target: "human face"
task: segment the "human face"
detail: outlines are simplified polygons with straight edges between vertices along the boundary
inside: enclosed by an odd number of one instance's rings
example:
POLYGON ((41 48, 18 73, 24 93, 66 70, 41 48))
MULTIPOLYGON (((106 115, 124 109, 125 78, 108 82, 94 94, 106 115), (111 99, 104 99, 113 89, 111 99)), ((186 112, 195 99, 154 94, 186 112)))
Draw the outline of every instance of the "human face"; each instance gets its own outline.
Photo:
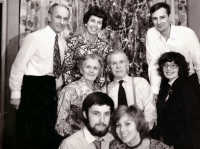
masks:
POLYGON ((131 147, 132 146, 133 146, 139 142, 140 141, 140 137, 139 133, 136 128, 136 124, 135 124, 134 120, 130 119, 130 117, 126 114, 122 116, 118 122, 116 122, 116 132, 120 140, 124 143, 131 147))
POLYGON ((49 24, 49 25, 53 31, 57 34, 61 32, 65 29, 68 22, 69 16, 70 14, 66 7, 58 5, 58 6, 55 7, 51 15, 50 13, 48 17, 50 23, 49 24))
POLYGON ((162 67, 163 67, 163 71, 164 75, 168 80, 169 78, 169 81, 171 81, 176 78, 178 77, 179 67, 173 62, 168 62, 164 63, 162 67), (175 68, 170 68, 173 67, 175 68))
POLYGON ((91 134, 95 136, 100 137, 104 136, 108 131, 110 121, 111 113, 110 106, 104 105, 101 106, 97 105, 93 105, 92 107, 88 109, 88 113, 87 116, 85 112, 83 112, 84 117, 85 117, 88 121, 87 125, 86 125, 88 129, 91 133, 91 134))
POLYGON ((115 79, 120 80, 124 78, 126 76, 128 67, 128 63, 126 58, 124 54, 120 53, 117 53, 110 56, 110 67, 115 79))
POLYGON ((152 14, 152 20, 155 27, 161 34, 168 33, 169 35, 170 31, 170 23, 171 19, 170 15, 169 17, 165 8, 161 8, 159 9, 152 14))
POLYGON ((87 27, 87 32, 92 35, 96 35, 101 31, 103 20, 104 19, 93 15, 91 15, 86 25, 87 27))
POLYGON ((97 59, 87 59, 89 60, 85 60, 83 63, 83 65, 81 69, 81 73, 82 73, 84 78, 86 82, 90 82, 93 83, 96 78, 99 74, 101 67, 97 59))

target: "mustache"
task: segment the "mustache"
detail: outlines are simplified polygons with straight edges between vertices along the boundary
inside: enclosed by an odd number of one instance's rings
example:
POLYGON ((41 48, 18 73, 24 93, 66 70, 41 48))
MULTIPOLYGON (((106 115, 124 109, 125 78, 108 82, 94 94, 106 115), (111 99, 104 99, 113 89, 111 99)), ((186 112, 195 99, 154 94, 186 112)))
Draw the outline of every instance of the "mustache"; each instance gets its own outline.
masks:
POLYGON ((106 127, 107 126, 103 123, 99 123, 94 126, 102 126, 106 127))

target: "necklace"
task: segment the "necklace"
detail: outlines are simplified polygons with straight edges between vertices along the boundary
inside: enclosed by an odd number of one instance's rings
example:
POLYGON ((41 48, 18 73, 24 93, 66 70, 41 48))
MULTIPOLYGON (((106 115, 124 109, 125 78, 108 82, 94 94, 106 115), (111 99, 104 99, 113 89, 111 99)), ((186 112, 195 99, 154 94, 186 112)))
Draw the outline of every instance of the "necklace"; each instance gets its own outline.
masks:
POLYGON ((136 145, 132 147, 131 147, 127 145, 125 145, 129 148, 127 149, 134 149, 140 146, 141 145, 143 140, 141 139, 139 143, 136 145))

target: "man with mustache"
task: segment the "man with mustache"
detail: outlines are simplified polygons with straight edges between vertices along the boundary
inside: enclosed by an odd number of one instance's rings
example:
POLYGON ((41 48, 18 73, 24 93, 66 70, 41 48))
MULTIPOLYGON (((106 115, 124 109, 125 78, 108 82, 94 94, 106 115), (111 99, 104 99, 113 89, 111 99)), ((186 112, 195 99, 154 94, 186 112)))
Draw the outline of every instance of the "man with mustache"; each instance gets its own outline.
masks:
POLYGON ((85 127, 81 130, 75 133, 69 137, 64 140, 63 141, 60 146, 59 149, 109 149, 109 145, 110 143, 114 138, 111 133, 108 132, 110 120, 112 114, 114 110, 114 103, 112 99, 106 94, 101 92, 93 92, 87 96, 83 102, 82 107, 83 114, 85 127))
POLYGON ((147 56, 147 60, 149 67, 148 72, 151 86, 154 94, 154 98, 157 99, 157 95, 158 95, 161 82, 161 78, 158 73, 157 70, 158 66, 157 65, 157 61, 160 56, 166 52, 168 52, 172 51, 181 53, 186 59, 186 60, 189 64, 189 68, 190 68, 189 72, 190 76, 189 78, 191 83, 196 86, 197 92, 200 88, 199 86, 200 80, 200 45, 197 37, 193 30, 187 27, 183 26, 176 26, 171 24, 170 6, 166 3, 161 2, 155 4, 151 7, 150 12, 152 20, 154 27, 148 30, 146 40, 146 46, 147 50, 146 52, 147 56))

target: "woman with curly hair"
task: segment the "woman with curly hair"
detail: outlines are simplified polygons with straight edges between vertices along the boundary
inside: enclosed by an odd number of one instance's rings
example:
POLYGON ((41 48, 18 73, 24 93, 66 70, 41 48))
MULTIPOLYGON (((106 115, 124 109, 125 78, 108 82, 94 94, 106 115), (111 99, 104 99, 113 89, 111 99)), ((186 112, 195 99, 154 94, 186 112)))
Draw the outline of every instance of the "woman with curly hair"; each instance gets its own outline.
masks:
POLYGON ((114 113, 112 119, 112 124, 114 131, 114 135, 117 139, 112 141, 110 144, 110 149, 131 149, 135 148, 140 149, 169 149, 169 146, 168 146, 157 140, 152 139, 148 137, 149 129, 148 124, 145 119, 143 113, 137 106, 133 105, 129 107, 122 105, 124 106, 119 106, 114 113))
POLYGON ((167 52, 160 57, 158 61, 158 72, 162 78, 162 81, 159 94, 158 96, 157 107, 158 118, 157 132, 159 139, 161 136, 163 140, 167 145, 172 146, 176 149, 193 149, 199 148, 198 143, 200 139, 200 132, 199 134, 200 126, 200 122, 199 117, 200 115, 198 94, 199 94, 197 90, 189 79, 189 68, 184 56, 179 53, 175 52, 167 52))

